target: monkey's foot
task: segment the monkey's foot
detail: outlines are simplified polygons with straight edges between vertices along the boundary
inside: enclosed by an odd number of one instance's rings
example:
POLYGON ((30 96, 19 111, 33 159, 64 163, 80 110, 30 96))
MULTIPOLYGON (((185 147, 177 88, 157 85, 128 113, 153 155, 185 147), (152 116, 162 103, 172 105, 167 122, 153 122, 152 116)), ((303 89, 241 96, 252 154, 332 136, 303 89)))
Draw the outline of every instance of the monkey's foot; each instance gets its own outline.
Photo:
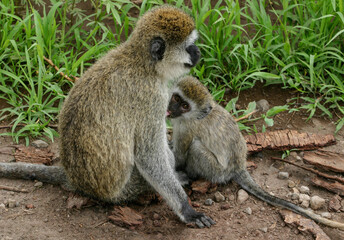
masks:
POLYGON ((215 221, 210 218, 203 213, 197 212, 188 204, 187 204, 183 210, 184 221, 188 224, 194 224, 198 227, 201 228, 208 227, 208 228, 215 224, 215 221))

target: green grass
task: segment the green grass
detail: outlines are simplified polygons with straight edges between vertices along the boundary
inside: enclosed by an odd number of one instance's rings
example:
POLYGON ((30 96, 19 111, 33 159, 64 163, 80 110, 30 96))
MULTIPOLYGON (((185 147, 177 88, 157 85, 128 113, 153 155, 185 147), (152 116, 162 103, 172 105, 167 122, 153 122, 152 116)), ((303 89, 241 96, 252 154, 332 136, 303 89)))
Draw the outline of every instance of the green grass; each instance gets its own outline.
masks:
MULTIPOLYGON (((344 8, 342 0, 303 0, 282 0, 277 7, 270 6, 270 1, 247 0, 245 6, 239 6, 238 1, 220 0, 212 7, 209 0, 191 0, 191 5, 188 9, 182 0, 144 0, 140 7, 127 0, 91 0, 94 10, 90 15, 75 6, 82 0, 51 1, 51 7, 41 7, 39 12, 37 6, 38 1, 24 1, 27 5, 15 4, 13 0, 3 0, 0 4, 0 23, 2 27, 0 34, 0 97, 10 105, 1 111, 0 120, 11 120, 11 130, 6 134, 14 137, 16 141, 23 137, 28 142, 31 137, 46 136, 53 140, 57 133, 53 126, 57 121, 57 115, 65 97, 73 83, 60 75, 61 71, 73 80, 78 77, 101 56, 127 38, 137 19, 128 14, 131 9, 139 9, 139 16, 154 6, 167 2, 184 9, 194 16, 200 35, 198 43, 202 53, 202 60, 192 71, 211 91, 217 101, 222 101, 226 88, 236 91, 252 88, 257 81, 263 81, 267 84, 279 84, 284 88, 291 88, 301 93, 302 108, 308 110, 310 119, 318 110, 331 119, 334 113, 341 117, 337 123, 337 132, 344 124, 344 8), (50 59, 60 70, 56 71, 43 57, 50 59), (106 24, 112 24, 112 28, 106 24)), ((272 123, 267 117, 267 125, 272 123)))

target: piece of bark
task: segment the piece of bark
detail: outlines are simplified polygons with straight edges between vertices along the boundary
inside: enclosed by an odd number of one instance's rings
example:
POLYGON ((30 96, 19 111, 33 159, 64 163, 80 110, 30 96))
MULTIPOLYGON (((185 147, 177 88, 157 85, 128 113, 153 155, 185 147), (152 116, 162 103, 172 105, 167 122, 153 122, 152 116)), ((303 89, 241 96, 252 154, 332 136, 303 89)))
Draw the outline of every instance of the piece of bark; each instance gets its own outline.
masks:
POLYGON ((312 183, 317 186, 324 188, 330 191, 340 195, 340 196, 344 196, 344 185, 336 181, 326 181, 316 177, 315 177, 313 178, 312 179, 312 183))
POLYGON ((297 131, 293 130, 280 130, 276 131, 262 133, 258 133, 254 135, 250 135, 244 136, 247 144, 248 152, 251 153, 262 151, 263 149, 268 150, 286 150, 295 148, 305 150, 310 150, 329 145, 335 144, 336 141, 333 135, 330 134, 326 135, 322 135, 306 133, 301 133, 297 131))
POLYGON ((308 232, 312 234, 315 238, 317 240, 331 240, 326 234, 313 220, 309 219, 297 214, 285 209, 283 209, 279 211, 283 218, 285 223, 292 225, 296 227, 301 231, 304 232, 308 232))
POLYGON ((207 192, 211 186, 212 185, 211 182, 204 180, 200 179, 202 180, 199 180, 192 182, 191 187, 192 190, 196 192, 202 193, 203 194, 207 192))
POLYGON ((141 225, 143 222, 142 216, 131 208, 127 207, 114 206, 114 210, 112 211, 110 216, 107 217, 115 224, 120 226, 129 227, 135 227, 141 225))
POLYGON ((27 147, 23 146, 17 146, 16 149, 14 156, 15 156, 15 160, 18 162, 23 162, 39 164, 51 165, 52 163, 53 153, 46 149, 39 149, 31 146, 27 147))
POLYGON ((342 154, 330 151, 318 150, 319 151, 309 152, 305 152, 303 158, 305 162, 316 166, 323 169, 340 173, 344 173, 344 154, 342 154))
POLYGON ((247 169, 256 169, 257 167, 257 165, 252 161, 247 161, 246 166, 247 169))

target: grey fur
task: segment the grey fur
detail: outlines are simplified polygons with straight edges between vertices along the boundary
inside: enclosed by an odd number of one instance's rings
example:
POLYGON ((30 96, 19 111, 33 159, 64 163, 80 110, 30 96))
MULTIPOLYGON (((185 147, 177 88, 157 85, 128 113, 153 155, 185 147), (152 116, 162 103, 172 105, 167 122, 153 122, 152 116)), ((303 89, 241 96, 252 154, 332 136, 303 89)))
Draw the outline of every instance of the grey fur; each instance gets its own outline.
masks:
MULTIPOLYGON (((190 92, 201 92, 200 90, 205 88, 198 80, 191 77, 184 77, 177 85, 177 87, 172 90, 172 94, 177 93, 187 102, 192 106, 190 112, 185 113, 179 117, 171 119, 173 127, 173 149, 176 160, 176 167, 179 169, 184 169, 190 178, 203 177, 215 183, 225 183, 231 180, 235 181, 244 189, 260 199, 270 204, 288 209, 328 226, 344 229, 344 224, 326 219, 310 211, 282 199, 272 196, 261 189, 259 185, 255 183, 246 169, 246 158, 247 150, 246 143, 239 129, 237 124, 231 115, 211 98, 209 91, 207 96, 199 94, 188 94, 182 91, 178 86, 182 86, 190 92), (211 112, 202 119, 196 119, 200 109, 207 104, 213 107, 211 112), (203 99, 196 99, 201 96, 203 99), (188 95, 193 98, 187 98, 188 95), (193 91, 190 90, 192 85, 193 91), (202 107, 199 103, 202 102, 202 107)), ((168 110, 172 109, 176 109, 176 106, 169 106, 168 110)))

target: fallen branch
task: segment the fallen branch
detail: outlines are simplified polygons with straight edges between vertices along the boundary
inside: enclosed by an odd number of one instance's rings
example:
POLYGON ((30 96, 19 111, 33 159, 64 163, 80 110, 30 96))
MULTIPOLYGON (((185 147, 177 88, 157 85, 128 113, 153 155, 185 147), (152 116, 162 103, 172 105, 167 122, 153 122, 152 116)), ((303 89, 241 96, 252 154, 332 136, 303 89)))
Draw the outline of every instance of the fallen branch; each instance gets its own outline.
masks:
POLYGON ((312 183, 316 185, 317 186, 324 188, 339 195, 344 196, 344 185, 336 181, 332 182, 325 181, 319 178, 316 177, 312 179, 312 183))
POLYGON ((318 151, 310 152, 305 152, 303 158, 305 162, 326 170, 340 173, 344 173, 344 154, 336 153, 337 152, 319 150, 318 151))
POLYGON ((26 189, 20 189, 12 187, 0 185, 0 190, 3 190, 17 192, 27 193, 30 192, 26 189))
POLYGON ((271 157, 271 159, 280 161, 285 162, 287 163, 298 167, 311 172, 322 177, 338 181, 344 183, 344 179, 340 177, 334 176, 327 174, 321 172, 314 169, 302 166, 284 159, 275 157, 271 157))
POLYGON ((257 112, 258 112, 258 110, 254 110, 254 111, 249 113, 246 115, 236 119, 235 117, 235 120, 236 122, 246 119, 250 116, 257 112))
POLYGON ((43 55, 44 60, 50 64, 61 76, 70 81, 73 82, 76 80, 77 80, 76 77, 74 81, 69 77, 61 71, 61 73, 60 71, 59 73, 60 69, 52 62, 53 61, 49 59, 44 56, 43 55))

